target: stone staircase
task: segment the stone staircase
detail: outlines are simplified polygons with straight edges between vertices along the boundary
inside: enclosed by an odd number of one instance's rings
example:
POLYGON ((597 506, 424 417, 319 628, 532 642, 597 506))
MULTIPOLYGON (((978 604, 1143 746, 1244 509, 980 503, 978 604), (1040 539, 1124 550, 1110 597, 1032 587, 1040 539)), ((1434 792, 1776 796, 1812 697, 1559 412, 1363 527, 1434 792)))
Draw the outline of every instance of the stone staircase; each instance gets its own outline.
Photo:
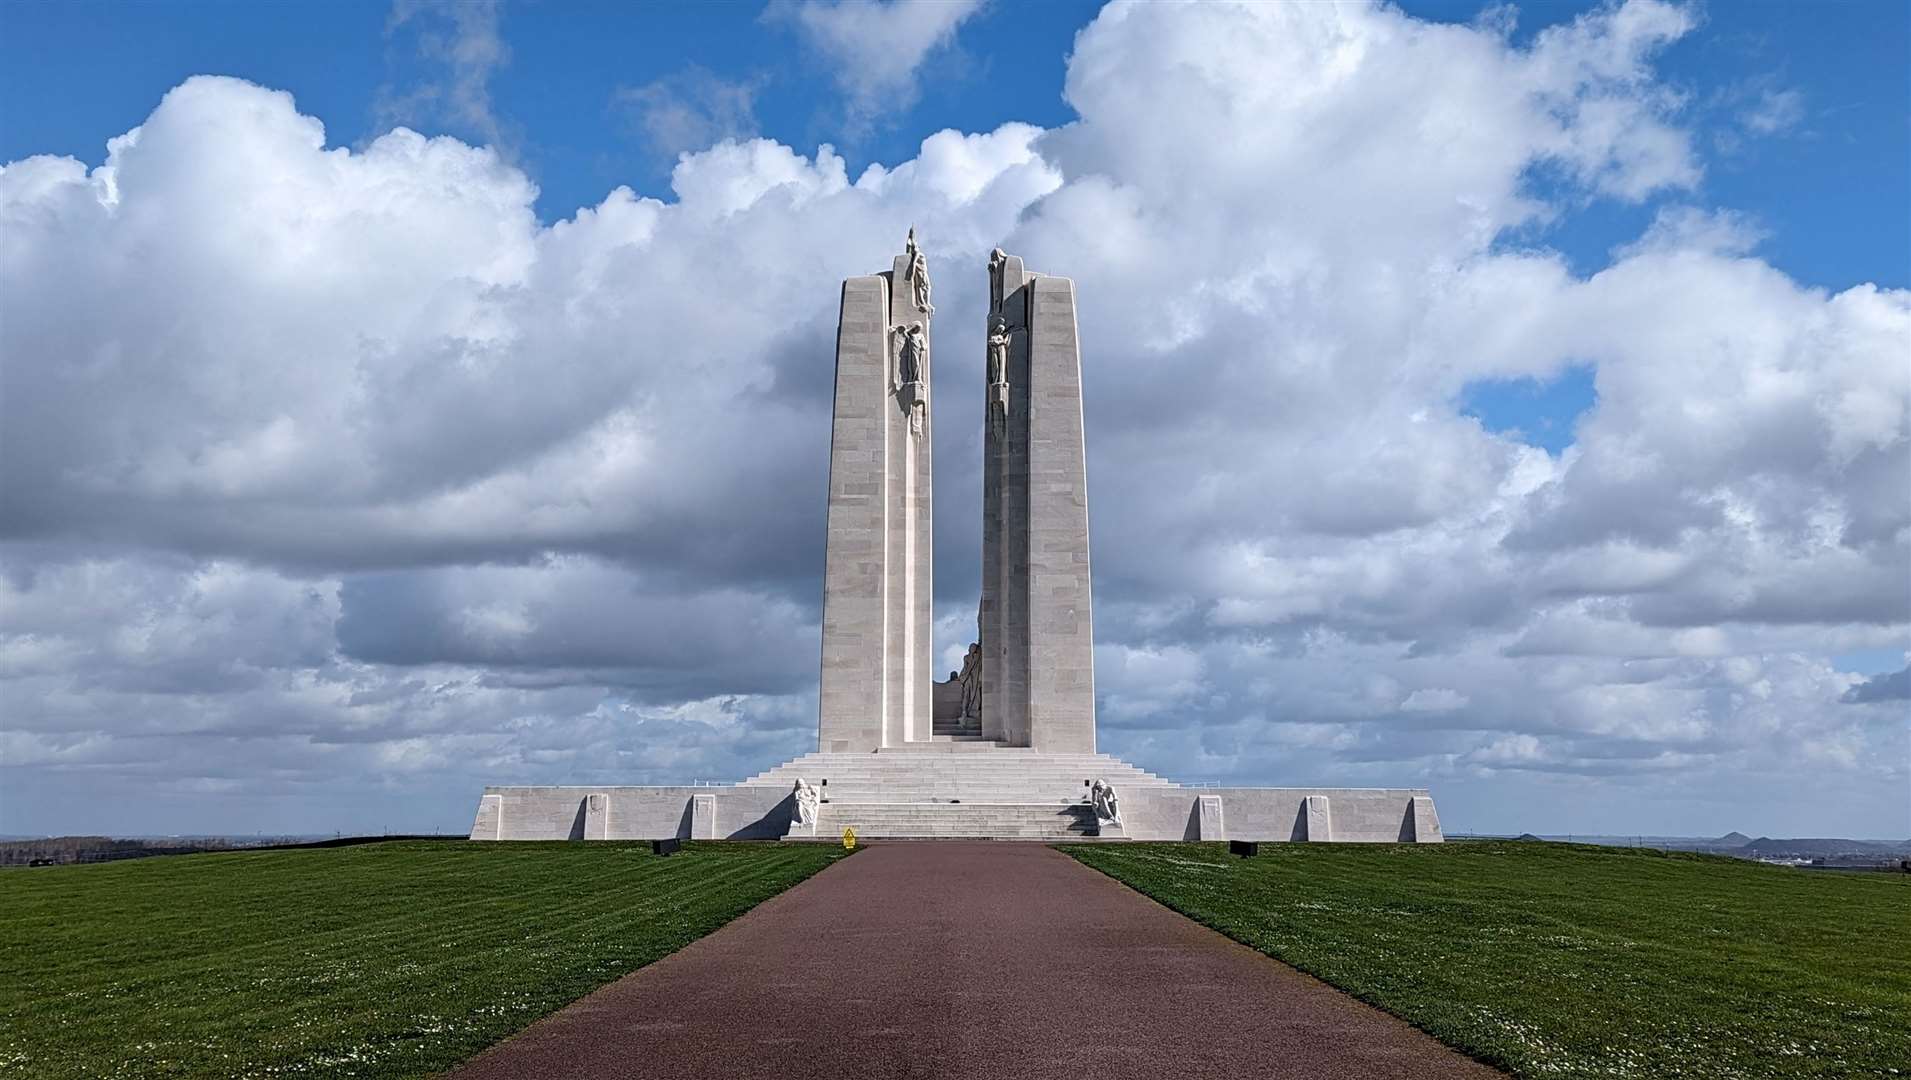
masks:
POLYGON ((819 807, 817 837, 827 839, 838 838, 846 827, 854 828, 859 837, 937 839, 1054 840, 1092 838, 1096 833, 1090 808, 1085 804, 953 803, 853 803, 832 801, 819 807))
POLYGON ((950 739, 981 739, 981 734, 979 717, 957 717, 955 718, 938 718, 933 721, 932 734, 937 737, 946 737, 950 739))
POLYGON ((1090 781, 1100 777, 1120 790, 1138 787, 1174 787, 1170 782, 1103 753, 1045 753, 970 736, 948 735, 923 743, 865 753, 813 752, 746 779, 742 784, 792 787, 799 777, 818 787, 822 795, 817 836, 836 837, 848 826, 864 837, 990 837, 1008 839, 1059 839, 1093 834, 1093 824, 1085 801, 1090 781))

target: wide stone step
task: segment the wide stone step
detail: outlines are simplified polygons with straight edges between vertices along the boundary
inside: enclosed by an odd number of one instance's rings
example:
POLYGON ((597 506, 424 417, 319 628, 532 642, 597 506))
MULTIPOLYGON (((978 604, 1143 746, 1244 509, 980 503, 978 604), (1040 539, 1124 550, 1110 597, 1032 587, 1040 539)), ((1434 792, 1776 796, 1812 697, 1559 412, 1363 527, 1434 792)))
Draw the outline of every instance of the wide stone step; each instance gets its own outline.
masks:
MULTIPOLYGON (((1072 761, 1011 757, 997 753, 975 754, 964 752, 924 752, 901 756, 869 755, 826 760, 799 760, 777 766, 778 769, 793 767, 857 768, 872 770, 901 771, 926 768, 993 769, 1033 769, 1043 771, 1144 771, 1138 767, 1118 762, 1072 761)), ((967 745, 959 742, 947 745, 967 745)))
POLYGON ((884 783, 971 784, 1067 783, 1085 787, 1084 781, 1100 778, 1111 784, 1127 783, 1145 786, 1166 786, 1168 782, 1158 778, 1107 773, 991 774, 944 773, 940 774, 875 774, 817 769, 766 774, 762 781, 803 778, 814 784, 825 778, 833 783, 864 782, 884 783))
POLYGON ((971 803, 955 804, 830 802, 819 808, 818 836, 834 836, 846 828, 854 828, 859 836, 870 838, 981 837, 1036 839, 1080 837, 1093 834, 1092 815, 1088 806, 1009 803, 971 803))
POLYGON ((1112 781, 1117 777, 1140 779, 1149 778, 1151 774, 1135 771, 1107 769, 1010 767, 984 769, 955 767, 936 763, 925 763, 913 768, 875 768, 853 765, 822 765, 787 767, 769 771, 761 775, 806 775, 890 777, 903 778, 911 776, 982 778, 993 776, 1022 778, 1033 777, 1060 777, 1084 779, 1099 777, 1112 781))
MULTIPOLYGON (((1132 767, 1129 763, 1108 755, 1073 753, 1045 753, 1022 747, 1010 747, 991 740, 984 740, 980 743, 966 743, 960 744, 976 752, 967 760, 1009 762, 1071 763, 1094 763, 1132 767)), ((874 761, 888 763, 915 759, 926 753, 935 753, 949 743, 919 742, 907 746, 868 752, 837 752, 804 754, 788 762, 874 761)))
POLYGON ((1173 787, 1171 782, 1102 753, 1048 753, 1025 747, 1005 747, 989 740, 951 740, 861 753, 812 752, 742 781, 745 785, 790 787, 798 777, 823 788, 828 796, 865 801, 949 801, 956 800, 1017 802, 1071 800, 1083 794, 1089 781, 1099 778, 1120 787, 1173 787))
MULTIPOLYGON (((899 793, 945 793, 959 798, 967 793, 979 798, 987 791, 1039 793, 1043 801, 1052 796, 1085 796, 1089 786, 1082 777, 865 777, 818 772, 756 778, 745 782, 745 786, 792 787, 799 776, 827 792, 888 791, 899 793)), ((1119 790, 1124 787, 1154 789, 1172 787, 1165 782, 1123 777, 1104 777, 1119 790)))
POLYGON ((870 755, 828 760, 798 760, 780 765, 765 772, 779 772, 798 769, 856 770, 874 772, 905 772, 927 769, 954 769, 976 771, 1001 770, 1020 770, 1062 773, 1090 773, 1147 774, 1144 769, 1118 762, 1068 761, 1004 758, 956 753, 911 754, 905 759, 870 755))
MULTIPOLYGON (((1081 785, 1064 782, 1040 784, 1031 783, 1009 784, 906 784, 856 783, 832 779, 826 784, 814 783, 826 796, 831 795, 846 801, 887 802, 921 801, 931 796, 945 796, 949 799, 963 799, 966 795, 971 802, 1047 802, 1063 799, 1071 801, 1085 797, 1088 789, 1081 785), (873 793, 872 797, 851 799, 852 795, 861 796, 864 792, 873 793), (990 798, 989 793, 1002 793, 1006 798, 990 798), (885 793, 894 794, 892 798, 880 797, 885 793)), ((759 785, 780 788, 779 784, 759 785)), ((1129 785, 1138 789, 1143 785, 1129 785)))
MULTIPOLYGON (((1024 746, 1018 746, 997 742, 996 748, 1002 757, 1019 757, 1048 760, 1121 760, 1105 753, 1077 751, 1046 751, 1024 746)), ((930 744, 919 741, 871 750, 847 751, 824 751, 812 752, 799 756, 804 757, 843 758, 880 758, 911 754, 930 744)))
POLYGON ((829 803, 863 803, 881 801, 905 802, 923 805, 966 805, 1010 802, 1061 807, 1082 802, 1081 796, 1056 792, 1032 792, 1025 789, 971 790, 952 792, 903 791, 879 788, 856 790, 831 787, 829 803))
MULTIPOLYGON (((1046 803, 1079 801, 1087 797, 1088 789, 1079 783, 1059 782, 1037 783, 939 784, 893 784, 847 781, 831 777, 827 784, 810 781, 825 797, 833 800, 867 802, 949 801, 1046 803)), ((747 786, 780 790, 793 789, 794 781, 788 784, 771 781, 747 786)), ((1159 790, 1149 784, 1115 785, 1117 789, 1159 790)))

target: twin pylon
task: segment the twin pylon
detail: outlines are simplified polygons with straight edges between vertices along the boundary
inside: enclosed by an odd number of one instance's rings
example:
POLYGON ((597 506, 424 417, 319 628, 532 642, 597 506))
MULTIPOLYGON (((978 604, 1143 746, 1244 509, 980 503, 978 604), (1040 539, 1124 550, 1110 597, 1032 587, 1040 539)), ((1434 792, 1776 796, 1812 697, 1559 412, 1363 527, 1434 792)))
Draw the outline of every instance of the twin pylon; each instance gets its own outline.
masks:
MULTIPOLYGON (((932 741, 933 656, 932 288, 927 263, 912 231, 890 271, 844 281, 839 325, 830 466, 818 747, 824 751, 870 751, 932 741)), ((1021 259, 996 250, 989 259, 988 349, 981 371, 985 402, 982 586, 979 608, 981 733, 1005 744, 1061 752, 1093 752, 1095 738, 1091 596, 1080 364, 1073 282, 1024 270, 1021 259)))

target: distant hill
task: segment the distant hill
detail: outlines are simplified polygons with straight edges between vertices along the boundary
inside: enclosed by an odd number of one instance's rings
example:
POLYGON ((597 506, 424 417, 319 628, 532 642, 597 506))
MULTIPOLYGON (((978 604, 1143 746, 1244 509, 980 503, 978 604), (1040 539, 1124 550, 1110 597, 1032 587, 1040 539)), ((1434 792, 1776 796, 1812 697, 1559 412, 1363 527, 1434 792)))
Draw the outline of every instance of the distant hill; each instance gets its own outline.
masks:
POLYGON ((1872 855, 1882 857, 1904 855, 1911 855, 1911 842, 1879 842, 1832 838, 1802 838, 1780 839, 1762 837, 1745 844, 1738 852, 1750 857, 1824 857, 1842 855, 1872 855))
POLYGON ((1751 838, 1734 833, 1718 838, 1681 836, 1584 834, 1534 836, 1527 833, 1527 838, 1602 846, 1658 848, 1668 850, 1682 850, 1736 854, 1739 848, 1751 838))
POLYGON ((1815 859, 1845 856, 1866 859, 1890 859, 1911 857, 1911 841, 1873 841, 1838 838, 1750 838, 1736 831, 1716 838, 1665 836, 1568 835, 1535 836, 1529 833, 1520 838, 1625 847, 1641 847, 1714 853, 1752 859, 1815 859))

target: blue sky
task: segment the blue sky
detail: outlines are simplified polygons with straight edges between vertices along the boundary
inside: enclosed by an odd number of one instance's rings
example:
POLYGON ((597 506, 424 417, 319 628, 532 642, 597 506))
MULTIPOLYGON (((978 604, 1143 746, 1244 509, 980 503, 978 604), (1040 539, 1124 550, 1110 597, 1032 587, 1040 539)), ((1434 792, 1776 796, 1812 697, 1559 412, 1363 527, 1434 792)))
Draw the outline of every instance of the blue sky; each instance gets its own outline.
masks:
POLYGON ((0 357, 0 832, 148 830, 458 828, 482 782, 661 782, 741 776, 814 746, 816 614, 835 281, 880 266, 914 222, 937 269, 937 534, 937 650, 954 660, 972 634, 976 581, 978 265, 996 243, 1075 280, 1082 295, 1102 747, 1162 774, 1235 783, 1434 786, 1450 828, 1498 831, 1902 835, 1911 831, 1904 668, 1911 662, 1911 291, 1911 9, 1901 3, 1242 5, 778 2, 772 4, 80 3, 0 6, 0 357), (750 305, 711 281, 746 272, 750 305))
MULTIPOLYGON (((957 45, 931 61, 919 102, 866 131, 844 131, 836 96, 792 31, 754 3, 523 3, 505 7, 501 24, 510 54, 492 77, 490 96, 513 156, 539 186, 537 212, 547 222, 569 217, 620 184, 665 199, 677 149, 652 146, 619 103, 619 91, 675 75, 690 61, 722 80, 758 81, 754 131, 803 151, 828 142, 844 155, 852 176, 868 164, 907 161, 925 136, 946 127, 979 132, 1012 120, 1053 127, 1073 118, 1063 96, 1064 56, 1100 3, 1048 0, 1038 4, 989 6, 965 25, 957 45)), ((1811 4, 1752 0, 1713 13, 1711 31, 1670 46, 1661 67, 1701 136, 1714 144, 1699 199, 1740 212, 1762 235, 1759 252, 1799 281, 1832 289, 1860 279, 1902 288, 1911 278, 1911 124, 1906 121, 1904 63, 1911 40, 1911 7, 1892 3, 1811 4), (1777 139, 1746 132, 1749 115, 1783 126, 1777 139)), ((194 73, 230 74, 293 92, 303 111, 324 121, 330 145, 360 146, 397 118, 380 101, 442 74, 443 64, 420 49, 420 20, 394 27, 389 3, 358 0, 323 5, 204 0, 180 6, 85 1, 12 6, 0 50, 0 101, 9 103, 0 132, 0 160, 56 152, 98 164, 107 140, 166 90, 194 73)), ((1556 380, 1480 383, 1464 393, 1464 409, 1495 431, 1522 431, 1554 453, 1569 443, 1573 421, 1596 399, 1589 370, 1576 369, 1556 380)), ((1562 217, 1508 235, 1506 243, 1558 249, 1583 273, 1593 273, 1652 222, 1658 199, 1631 204, 1588 201, 1562 217)), ((1556 2, 1517 6, 1512 40, 1522 42, 1599 4, 1556 2)), ((1441 1, 1400 5, 1421 18, 1461 24, 1495 17, 1506 5, 1441 1)), ((485 134, 456 117, 424 111, 408 120, 428 130, 481 140, 485 134)))
MULTIPOLYGON (((538 212, 546 222, 569 216, 619 185, 667 198, 670 152, 647 147, 616 103, 617 91, 673 75, 691 61, 724 80, 764 80, 755 107, 758 133, 804 151, 829 142, 846 156, 852 176, 868 163, 906 161, 926 135, 946 127, 979 132, 1013 119, 1051 127, 1073 118, 1062 94, 1066 51, 1100 3, 1048 0, 1035 4, 993 4, 964 26, 955 49, 933 60, 920 101, 864 135, 843 132, 834 94, 790 32, 753 3, 519 3, 506 7, 501 24, 511 54, 491 85, 494 110, 515 131, 515 153, 539 186, 538 212)), ((1668 47, 1660 68, 1713 151, 1700 198, 1747 214, 1768 232, 1761 252, 1798 280, 1827 288, 1863 279, 1897 287, 1911 284, 1911 127, 1906 121, 1905 52, 1911 40, 1911 7, 1893 2, 1804 3, 1747 0, 1706 9, 1707 31, 1668 47), (1781 139, 1747 138, 1744 120, 1774 94, 1778 121, 1793 115, 1781 139)), ((379 93, 437 76, 438 63, 419 54, 415 26, 387 31, 392 5, 366 0, 321 4, 265 4, 217 0, 171 5, 79 1, 8 6, 0 46, 0 160, 51 152, 101 162, 106 141, 190 74, 230 74, 294 93, 302 111, 325 121, 329 144, 351 146, 380 133, 379 93)), ((1565 250, 1583 272, 1604 264, 1612 247, 1639 235, 1655 211, 1651 201, 1636 205, 1594 204, 1517 239, 1565 250)), ((1516 4, 1515 42, 1600 6, 1594 2, 1516 4)), ((1422 18, 1470 24, 1503 4, 1416 2, 1400 6, 1422 18)), ((430 129, 469 138, 482 134, 454 119, 435 117, 430 129)))
MULTIPOLYGON (((495 111, 516 131, 516 151, 540 187, 539 212, 546 221, 569 216, 622 183, 644 194, 666 196, 673 150, 659 154, 643 143, 615 102, 616 92, 675 74, 691 61, 723 79, 765 81, 755 107, 759 133, 806 151, 825 141, 837 145, 855 171, 872 161, 905 161, 925 135, 944 127, 983 131, 1011 119, 1052 126, 1070 117, 1062 98, 1063 54, 1099 4, 1060 1, 1023 6, 995 5, 964 26, 965 45, 939 60, 930 85, 914 107, 859 138, 845 137, 832 88, 800 51, 797 35, 765 18, 761 4, 528 3, 506 7, 501 24, 511 54, 492 84, 495 111)), ((419 55, 416 28, 403 25, 386 34, 392 5, 380 2, 268 5, 216 0, 179 6, 91 3, 10 8, 7 39, 0 47, 6 101, 43 103, 43 108, 9 111, 0 156, 55 152, 97 161, 126 116, 147 109, 165 91, 193 73, 232 74, 293 92, 303 110, 326 121, 328 142, 352 146, 380 133, 379 91, 437 75, 435 61, 419 55)), ((481 133, 453 120, 433 128, 469 138, 481 133)))

